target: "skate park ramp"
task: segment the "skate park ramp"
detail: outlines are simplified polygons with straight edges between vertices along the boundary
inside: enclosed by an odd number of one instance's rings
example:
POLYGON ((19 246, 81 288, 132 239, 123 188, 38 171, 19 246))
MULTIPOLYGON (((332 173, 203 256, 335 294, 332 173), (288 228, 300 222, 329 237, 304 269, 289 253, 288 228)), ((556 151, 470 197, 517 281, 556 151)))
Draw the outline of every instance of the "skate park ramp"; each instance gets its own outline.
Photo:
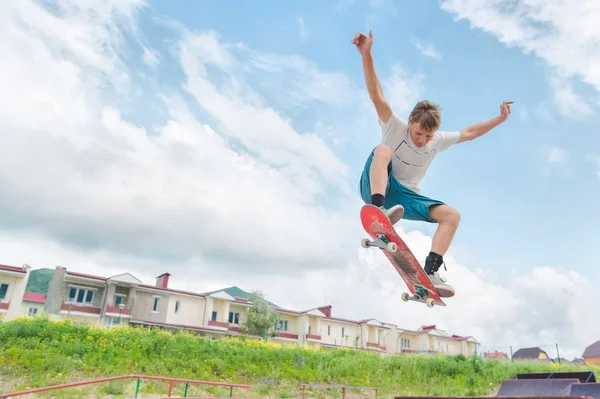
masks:
MULTIPOLYGON (((468 397, 472 399, 484 398, 521 399, 527 398, 532 399, 554 399, 558 397, 565 399, 600 399, 600 383, 597 383, 593 372, 557 372, 553 373, 536 373, 516 374, 510 379, 502 381, 500 387, 495 395, 478 397, 474 396, 468 397)), ((394 396, 395 399, 417 399, 424 398, 432 399, 435 397, 419 396, 394 396)), ((456 399, 461 397, 438 396, 434 399, 456 399)))
POLYGON ((570 396, 571 386, 576 383, 580 383, 578 379, 516 379, 512 380, 507 380, 503 381, 496 396, 501 397, 516 397, 531 396, 535 397, 542 396, 570 396))
POLYGON ((503 381, 496 396, 500 397, 547 396, 553 397, 578 396, 586 396, 596 399, 600 399, 600 384, 596 382, 595 373, 582 371, 582 372, 529 373, 515 375, 509 380, 503 381))

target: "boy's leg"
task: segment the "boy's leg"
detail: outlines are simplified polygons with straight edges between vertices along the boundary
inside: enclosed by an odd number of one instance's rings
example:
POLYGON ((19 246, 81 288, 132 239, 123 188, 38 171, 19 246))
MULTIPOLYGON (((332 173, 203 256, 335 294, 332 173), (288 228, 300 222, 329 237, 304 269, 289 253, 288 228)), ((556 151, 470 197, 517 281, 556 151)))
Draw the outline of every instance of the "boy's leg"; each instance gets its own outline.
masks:
POLYGON ((454 295, 454 289, 449 285, 445 283, 445 279, 441 278, 438 271, 443 263, 443 256, 449 248, 450 243, 457 228, 460 218, 460 214, 454 209, 440 201, 432 199, 417 193, 404 186, 392 177, 386 201, 396 202, 400 197, 404 208, 404 218, 409 220, 422 221, 439 224, 433 239, 431 250, 426 259, 424 270, 441 297, 450 297, 454 295))
POLYGON ((362 199, 365 203, 372 204, 383 209, 393 225, 401 219, 404 213, 404 207, 399 203, 391 203, 385 199, 390 187, 391 180, 390 179, 392 150, 388 146, 382 145, 378 145, 373 151, 367 160, 361 178, 360 187, 362 199))
POLYGON ((443 263, 443 257, 447 251, 457 230, 460 220, 460 214, 456 209, 444 204, 430 206, 429 213, 431 219, 438 223, 438 227, 433 237, 431 250, 426 260, 424 269, 438 290, 441 295, 448 297, 454 295, 454 291, 449 285, 445 284, 445 280, 440 277, 438 271, 443 263))

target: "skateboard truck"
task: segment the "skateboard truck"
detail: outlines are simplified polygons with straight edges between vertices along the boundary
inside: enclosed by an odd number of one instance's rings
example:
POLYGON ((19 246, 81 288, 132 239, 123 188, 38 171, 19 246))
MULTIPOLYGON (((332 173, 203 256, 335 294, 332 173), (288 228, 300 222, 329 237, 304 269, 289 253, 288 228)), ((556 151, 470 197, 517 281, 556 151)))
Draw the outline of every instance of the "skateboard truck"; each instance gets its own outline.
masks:
POLYGON ((395 253, 397 250, 397 244, 389 240, 385 235, 381 234, 377 234, 378 239, 374 241, 367 238, 365 238, 361 241, 361 245, 363 248, 376 247, 387 250, 388 252, 395 253))
POLYGON ((406 292, 402 293, 401 298, 405 303, 411 300, 418 302, 423 302, 430 308, 434 306, 434 298, 428 298, 429 294, 428 290, 420 286, 415 286, 415 295, 411 296, 410 294, 406 292))

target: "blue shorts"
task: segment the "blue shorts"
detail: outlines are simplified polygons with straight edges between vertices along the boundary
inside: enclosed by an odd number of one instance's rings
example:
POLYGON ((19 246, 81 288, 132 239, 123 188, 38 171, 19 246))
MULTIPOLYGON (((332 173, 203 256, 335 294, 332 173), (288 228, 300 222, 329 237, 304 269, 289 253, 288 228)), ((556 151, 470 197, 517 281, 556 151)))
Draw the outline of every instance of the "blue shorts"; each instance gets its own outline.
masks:
MULTIPOLYGON (((404 219, 419 221, 424 221, 432 223, 436 223, 429 215, 429 207, 433 205, 444 204, 443 202, 429 198, 418 193, 401 184, 392 174, 392 165, 390 161, 388 168, 388 181, 386 189, 384 207, 388 209, 395 205, 399 204, 404 207, 404 219)), ((370 169, 374 153, 374 151, 372 151, 365 164, 360 181, 360 193, 363 200, 366 204, 371 204, 370 169)))

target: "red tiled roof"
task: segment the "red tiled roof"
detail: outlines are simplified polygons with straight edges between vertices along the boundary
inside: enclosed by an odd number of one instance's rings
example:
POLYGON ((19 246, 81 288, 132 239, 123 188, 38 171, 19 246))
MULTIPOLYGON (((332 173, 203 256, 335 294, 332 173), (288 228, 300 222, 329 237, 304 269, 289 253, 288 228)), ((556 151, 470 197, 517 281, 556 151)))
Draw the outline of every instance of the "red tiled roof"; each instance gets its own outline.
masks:
POLYGON ((23 298, 23 302, 28 302, 44 304, 46 300, 47 295, 45 294, 33 292, 25 292, 23 298))
POLYGON ((152 285, 144 284, 140 284, 139 287, 141 287, 153 289, 157 290, 183 294, 200 297, 206 297, 206 295, 205 294, 187 291, 180 290, 169 288, 164 288, 152 285))
POLYGON ((105 281, 109 278, 97 276, 81 273, 67 271, 68 276, 69 275, 81 277, 105 281))
POLYGON ((0 270, 4 270, 18 272, 24 273, 26 272, 24 268, 22 267, 11 266, 5 265, 0 265, 0 270))
POLYGON ((600 356, 600 341, 597 341, 592 344, 585 348, 585 349, 582 356, 583 358, 590 357, 595 357, 600 356))

